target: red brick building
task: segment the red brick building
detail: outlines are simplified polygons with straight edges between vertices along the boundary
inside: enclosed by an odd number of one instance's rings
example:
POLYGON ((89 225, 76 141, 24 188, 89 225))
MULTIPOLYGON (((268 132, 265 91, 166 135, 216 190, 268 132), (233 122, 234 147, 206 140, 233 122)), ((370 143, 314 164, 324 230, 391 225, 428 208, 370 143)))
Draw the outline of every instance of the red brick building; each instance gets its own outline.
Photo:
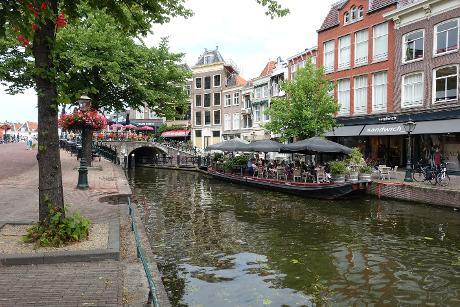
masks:
POLYGON ((316 65, 317 59, 316 60, 317 54, 317 47, 311 47, 313 48, 308 48, 301 52, 292 56, 287 59, 288 73, 288 80, 291 80, 295 78, 295 76, 297 69, 304 67, 307 60, 311 59, 312 63, 316 65))

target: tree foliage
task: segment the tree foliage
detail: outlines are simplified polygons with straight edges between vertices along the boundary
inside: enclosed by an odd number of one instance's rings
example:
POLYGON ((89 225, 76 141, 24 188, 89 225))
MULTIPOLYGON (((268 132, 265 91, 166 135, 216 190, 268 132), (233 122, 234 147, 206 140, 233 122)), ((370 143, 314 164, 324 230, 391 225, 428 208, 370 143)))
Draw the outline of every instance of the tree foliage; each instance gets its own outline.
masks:
POLYGON ((336 101, 330 93, 333 85, 325 78, 322 69, 318 69, 315 65, 308 61, 305 67, 298 70, 294 80, 286 81, 281 84, 281 89, 286 92, 286 96, 282 98, 273 98, 270 107, 265 111, 270 117, 270 122, 263 127, 275 133, 281 134, 281 139, 286 140, 290 138, 302 139, 321 135, 336 126, 334 114, 338 111, 338 106, 336 101))

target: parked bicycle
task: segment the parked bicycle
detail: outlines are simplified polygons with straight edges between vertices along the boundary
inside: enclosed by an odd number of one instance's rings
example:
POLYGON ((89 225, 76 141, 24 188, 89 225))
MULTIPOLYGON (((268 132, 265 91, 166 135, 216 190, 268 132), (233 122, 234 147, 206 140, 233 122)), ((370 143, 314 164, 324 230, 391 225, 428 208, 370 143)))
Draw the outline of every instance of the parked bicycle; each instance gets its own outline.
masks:
POLYGON ((433 185, 439 184, 441 186, 447 186, 450 182, 450 178, 447 172, 447 163, 442 163, 439 168, 433 167, 429 165, 424 165, 420 160, 414 168, 412 174, 413 180, 419 182, 429 182, 433 185))
POLYGON ((436 181, 437 183, 438 184, 442 186, 447 186, 450 182, 450 178, 448 174, 447 173, 447 163, 442 163, 437 171, 436 181))

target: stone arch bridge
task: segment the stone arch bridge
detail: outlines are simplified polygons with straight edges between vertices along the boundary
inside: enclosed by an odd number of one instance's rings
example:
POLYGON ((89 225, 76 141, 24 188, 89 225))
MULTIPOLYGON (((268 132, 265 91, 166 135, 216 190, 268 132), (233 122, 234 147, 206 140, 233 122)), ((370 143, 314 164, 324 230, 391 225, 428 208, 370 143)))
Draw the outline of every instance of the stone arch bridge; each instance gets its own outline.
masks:
POLYGON ((164 164, 168 164, 177 166, 179 164, 187 164, 192 163, 193 158, 197 156, 197 153, 179 149, 155 142, 139 141, 98 141, 98 144, 110 148, 115 152, 117 161, 125 167, 131 166, 134 164, 156 164, 160 162, 164 164))

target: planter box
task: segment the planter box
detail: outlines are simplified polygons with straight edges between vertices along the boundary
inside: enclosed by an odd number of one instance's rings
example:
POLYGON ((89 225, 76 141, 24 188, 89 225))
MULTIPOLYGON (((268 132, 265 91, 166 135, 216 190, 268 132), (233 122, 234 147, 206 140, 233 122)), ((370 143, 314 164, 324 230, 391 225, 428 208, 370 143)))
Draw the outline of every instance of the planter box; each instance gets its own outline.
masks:
POLYGON ((332 177, 332 181, 335 183, 344 183, 345 181, 345 176, 343 175, 336 175, 332 177))
POLYGON ((359 180, 364 181, 371 181, 371 174, 361 173, 363 174, 359 174, 359 180))
POLYGON ((358 176, 358 172, 352 172, 348 174, 348 181, 353 182, 357 182, 359 177, 358 176))

